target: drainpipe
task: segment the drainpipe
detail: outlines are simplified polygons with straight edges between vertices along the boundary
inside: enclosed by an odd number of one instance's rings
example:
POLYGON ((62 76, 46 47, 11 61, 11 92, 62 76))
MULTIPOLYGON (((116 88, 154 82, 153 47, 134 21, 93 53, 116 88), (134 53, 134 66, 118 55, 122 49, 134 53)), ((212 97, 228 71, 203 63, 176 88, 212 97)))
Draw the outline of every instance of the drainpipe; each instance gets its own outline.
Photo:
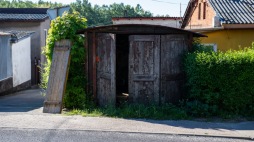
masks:
MULTIPOLYGON (((39 58, 38 60, 38 64, 37 69, 39 65, 39 68, 41 66, 41 62, 39 58)), ((38 85, 40 82, 40 73, 38 69, 39 78, 38 79, 38 85)))
POLYGON ((37 86, 38 82, 37 69, 37 58, 35 56, 35 83, 37 86))

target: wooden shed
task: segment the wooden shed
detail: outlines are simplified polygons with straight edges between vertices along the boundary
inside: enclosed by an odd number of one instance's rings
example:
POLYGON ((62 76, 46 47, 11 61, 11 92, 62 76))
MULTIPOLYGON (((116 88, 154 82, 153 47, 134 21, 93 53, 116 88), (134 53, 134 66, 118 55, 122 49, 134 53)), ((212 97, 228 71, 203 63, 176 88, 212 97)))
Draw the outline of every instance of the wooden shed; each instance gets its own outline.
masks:
POLYGON ((110 25, 90 28, 77 31, 77 34, 84 34, 87 39, 84 47, 87 48, 88 53, 86 57, 86 74, 88 74, 88 83, 87 92, 92 92, 93 96, 98 100, 100 106, 104 106, 108 104, 116 104, 117 99, 124 94, 128 96, 129 102, 146 104, 153 102, 157 104, 166 103, 172 103, 176 104, 183 97, 184 91, 182 87, 184 79, 184 75, 182 71, 180 63, 181 59, 180 54, 190 49, 193 41, 193 37, 206 37, 205 35, 175 28, 156 25, 147 25, 126 24, 122 25, 110 25))

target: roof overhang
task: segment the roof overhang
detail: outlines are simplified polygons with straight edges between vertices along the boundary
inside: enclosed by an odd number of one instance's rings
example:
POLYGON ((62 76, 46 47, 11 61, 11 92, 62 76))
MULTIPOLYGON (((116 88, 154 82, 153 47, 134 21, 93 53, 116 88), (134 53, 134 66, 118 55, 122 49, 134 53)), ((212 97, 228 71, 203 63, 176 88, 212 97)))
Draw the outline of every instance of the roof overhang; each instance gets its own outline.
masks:
POLYGON ((188 29, 189 31, 201 33, 207 32, 216 31, 224 30, 226 28, 222 27, 216 27, 214 28, 204 28, 192 29, 188 29))
POLYGON ((49 19, 49 17, 45 17, 47 18, 36 20, 29 20, 25 19, 27 20, 21 19, 6 19, 0 20, 0 22, 43 22, 47 19, 49 19))
POLYGON ((190 31, 180 29, 176 28, 158 25, 139 24, 119 24, 115 25, 111 25, 101 26, 84 29, 79 30, 75 33, 78 34, 83 34, 86 32, 106 33, 120 34, 139 35, 146 35, 150 34, 155 35, 177 34, 193 34, 193 37, 208 37, 205 35, 201 34, 190 31))
POLYGON ((27 31, 29 32, 23 31, 0 31, 0 35, 8 35, 12 36, 10 38, 10 43, 16 43, 21 41, 34 35, 36 33, 33 31, 27 31))
POLYGON ((144 19, 149 20, 156 19, 163 20, 167 20, 165 19, 169 20, 167 19, 172 20, 180 20, 183 18, 181 17, 113 17, 110 19, 115 20, 129 20, 133 19, 144 20, 142 19, 146 20, 144 19))

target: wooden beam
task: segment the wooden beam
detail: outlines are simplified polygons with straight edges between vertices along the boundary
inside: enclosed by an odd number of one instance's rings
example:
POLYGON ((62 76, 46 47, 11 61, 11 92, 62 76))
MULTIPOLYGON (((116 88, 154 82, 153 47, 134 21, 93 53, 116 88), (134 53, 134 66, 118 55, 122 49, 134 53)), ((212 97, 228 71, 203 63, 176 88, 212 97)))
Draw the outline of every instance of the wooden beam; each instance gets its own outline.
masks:
POLYGON ((52 60, 51 69, 50 71, 48 85, 46 93, 47 93, 46 98, 44 104, 43 113, 61 113, 62 111, 63 102, 68 76, 69 68, 71 57, 70 51, 71 51, 72 42, 68 39, 63 39, 55 42, 52 60), (67 50, 63 49, 66 48, 67 50))
POLYGON ((93 94, 95 100, 96 98, 96 34, 97 33, 93 32, 93 94))
POLYGON ((87 83, 85 89, 87 95, 89 93, 88 88, 88 35, 86 31, 84 34, 86 39, 84 45, 86 50, 85 59, 85 73, 87 76, 86 81, 87 83))

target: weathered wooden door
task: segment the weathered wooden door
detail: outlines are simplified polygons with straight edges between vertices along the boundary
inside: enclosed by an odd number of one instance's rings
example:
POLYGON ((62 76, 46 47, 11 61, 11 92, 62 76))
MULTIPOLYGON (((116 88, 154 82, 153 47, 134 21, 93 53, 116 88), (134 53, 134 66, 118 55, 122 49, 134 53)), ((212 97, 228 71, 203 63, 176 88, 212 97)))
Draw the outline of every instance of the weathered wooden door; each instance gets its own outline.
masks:
POLYGON ((99 105, 102 106, 108 105, 110 104, 115 105, 116 101, 116 77, 115 73, 116 69, 116 59, 115 52, 116 54, 115 35, 113 34, 103 33, 99 33, 95 36, 98 40, 98 42, 96 48, 97 64, 96 62, 97 78, 97 86, 97 98, 99 102, 99 105))
POLYGON ((63 39, 55 42, 52 60, 47 89, 46 94, 46 98, 44 102, 43 114, 44 113, 61 113, 62 111, 62 107, 65 91, 67 81, 71 55, 70 56, 71 44, 71 40, 67 39, 63 39))
POLYGON ((129 93, 130 101, 132 101, 135 103, 140 103, 147 104, 153 102, 157 104, 159 104, 159 96, 160 74, 160 36, 158 35, 131 35, 129 38, 130 45, 129 54, 129 93))
POLYGON ((187 35, 162 35, 161 38, 161 98, 161 102, 164 103, 172 103, 176 104, 180 102, 179 101, 183 96, 184 91, 182 87, 184 79, 184 74, 183 74, 180 62, 181 62, 181 58, 180 54, 184 53, 183 52, 188 50, 188 46, 184 43, 187 39, 187 35))

